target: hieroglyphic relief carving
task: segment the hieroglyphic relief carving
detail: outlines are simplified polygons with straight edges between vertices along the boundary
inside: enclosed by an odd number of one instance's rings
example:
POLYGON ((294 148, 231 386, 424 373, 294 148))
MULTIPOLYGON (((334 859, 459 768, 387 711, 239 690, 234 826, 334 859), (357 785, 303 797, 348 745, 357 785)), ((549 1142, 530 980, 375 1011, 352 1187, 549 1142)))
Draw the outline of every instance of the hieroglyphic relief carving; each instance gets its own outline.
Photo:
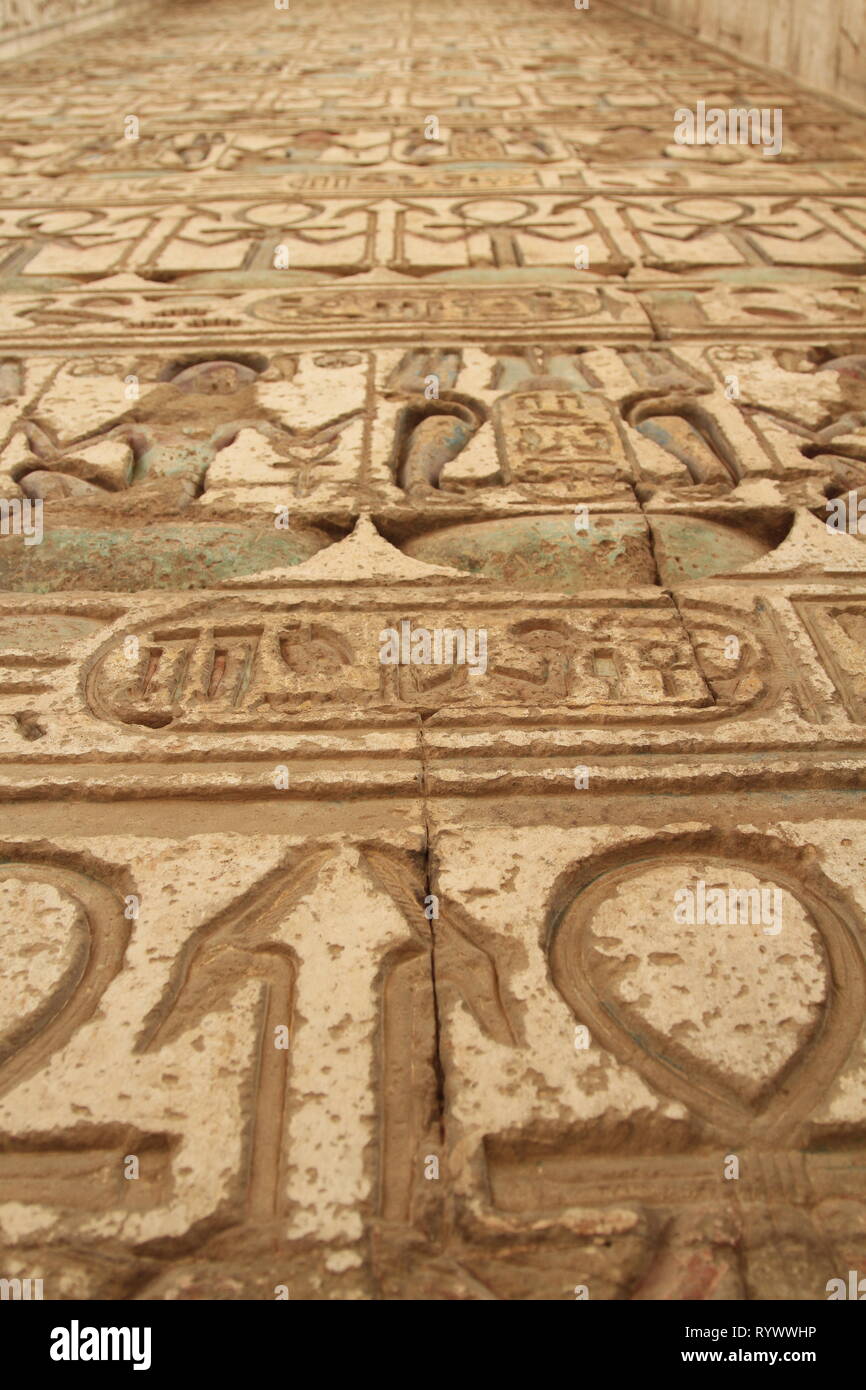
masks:
MULTIPOLYGON (((66 865, 67 856, 60 856, 61 863, 14 857, 0 864, 0 919, 7 965, 0 1000, 0 1094, 4 1095, 41 1072, 99 1009, 104 992, 121 970, 131 925, 120 893, 97 878, 66 865)), ((167 1134, 136 1132, 128 1126, 52 1129, 47 1114, 35 1128, 50 1130, 49 1134, 0 1133, 0 1171, 5 1201, 27 1202, 65 1209, 100 1212, 107 1203, 139 1211, 168 1200, 171 1188, 172 1141, 167 1134), (142 1183, 131 1185, 123 1181, 123 1157, 131 1150, 146 1156, 142 1183)))
MULTIPOLYGON (((618 435, 615 421, 604 402, 590 396, 581 399, 568 390, 569 383, 549 378, 529 378, 497 402, 497 419, 501 452, 506 461, 507 479, 521 485, 536 484, 539 496, 566 501, 586 485, 609 479, 612 484, 630 482, 631 472, 622 442, 618 435)), ((629 496, 628 487, 619 489, 620 495, 629 496)))
POLYGON ((866 262, 866 228, 858 199, 827 196, 819 207, 782 196, 741 201, 731 197, 688 195, 665 199, 609 200, 602 195, 450 198, 349 200, 324 193, 316 201, 236 203, 207 199, 187 208, 156 205, 54 210, 6 206, 0 212, 0 276, 74 281, 98 279, 126 269, 159 281, 219 271, 243 276, 279 269, 277 248, 286 247, 286 270, 352 277, 379 266, 414 278, 464 269, 522 271, 574 267, 574 246, 585 248, 586 264, 598 275, 620 275, 632 268, 677 274, 762 264, 830 269, 843 276, 860 274, 866 262))
POLYGON ((336 468, 346 474, 338 449, 346 449, 357 469, 368 359, 356 353, 347 364, 358 371, 339 371, 347 360, 325 354, 305 358, 298 381, 299 358, 276 353, 271 361, 258 354, 243 354, 238 358, 182 357, 173 361, 98 359, 52 365, 36 398, 14 423, 1 459, 8 475, 28 497, 89 497, 176 478, 183 507, 201 492, 209 468, 211 483, 284 484, 289 498, 313 491, 320 474, 336 468), (308 402, 323 379, 347 407, 324 419, 315 417, 308 402))
POLYGON ((5 1091, 36 1071, 98 1007, 102 992, 121 966, 127 930, 121 899, 103 885, 69 869, 25 862, 5 861, 1 867, 5 902, 3 917, 9 937, 8 950, 19 957, 19 969, 7 977, 4 1036, 0 1051, 0 1085, 5 1091), (26 923, 27 935, 17 941, 11 940, 15 918, 26 923), (39 969, 40 954, 47 957, 45 977, 39 969), (66 939, 61 948, 56 932, 61 926, 66 939))
MULTIPOLYGON (((464 1200, 462 1258, 492 1270, 477 1242, 481 1231, 547 1229, 567 1234, 581 1269, 612 1298, 749 1297, 769 1277, 778 1291, 806 1286, 802 1273, 808 1268, 818 1298, 835 1259, 819 1234, 825 1213, 859 1188, 848 1142, 827 1120, 860 1060, 864 975, 862 922, 851 903, 828 898, 828 883, 784 837, 733 836, 694 826, 653 838, 618 829, 607 834, 608 846, 575 862, 574 830, 550 826, 545 833, 555 866, 571 865, 554 886, 541 943, 533 925, 518 933, 524 951, 518 952, 500 925, 495 948, 523 1009, 524 1055, 494 1099, 478 1085, 491 1051, 472 1044, 452 1005, 446 1009, 444 1052, 448 1080, 460 1078, 465 1094, 455 1102, 455 1177, 464 1200), (531 1000, 545 953, 566 1012, 531 1000), (722 914, 674 917, 674 902, 687 895, 725 904, 722 914), (532 1040, 541 1031, 551 1041, 540 1079, 532 1040), (724 1157, 739 1156, 739 1183, 725 1182, 724 1157), (767 1227, 786 1231, 782 1248, 767 1248, 767 1227), (832 991, 830 980, 845 979, 850 1008, 832 991), (700 982, 709 976, 717 981, 712 1008, 700 982), (472 1180, 476 1161, 490 1184, 482 1190, 472 1180), (773 910, 750 917, 745 907, 759 901, 773 910), (569 1046, 567 1017, 576 1020, 575 1046, 569 1046), (611 1182, 626 1210, 611 1209, 611 1182), (605 1231, 603 1256, 591 1241, 605 1231), (622 1226, 603 1224, 627 1213, 622 1226)), ((474 880, 525 903, 530 856, 509 853, 502 836, 493 872, 479 860, 474 880)), ((449 884, 459 881, 456 830, 447 830, 440 848, 449 884)), ((536 1275, 556 1288, 557 1262, 535 1261, 523 1245, 536 1275)), ((508 1270, 499 1268, 493 1286, 508 1285, 508 1270)), ((586 853, 594 832, 577 832, 586 853)), ((472 893, 466 877, 457 897, 472 893)), ((485 917, 498 921, 493 902, 485 917)))
POLYGON ((436 347, 250 352, 102 355, 60 359, 43 355, 10 357, 3 363, 5 443, 0 444, 0 468, 21 495, 124 511, 132 500, 119 494, 146 487, 155 504, 200 515, 190 504, 204 491, 211 507, 220 491, 268 487, 263 497, 338 502, 347 488, 373 478, 393 501, 401 493, 425 508, 471 494, 510 508, 535 500, 567 506, 604 500, 627 506, 686 495, 692 503, 736 494, 741 485, 768 478, 791 505, 820 506, 827 495, 859 484, 865 460, 862 356, 857 340, 841 341, 837 349, 812 347, 800 366, 796 350, 717 346, 700 353, 644 347, 590 348, 565 340, 557 348, 517 342, 464 351, 446 343, 436 347), (195 415, 207 400, 207 422, 195 415), (736 376, 738 399, 728 394, 736 376))
MULTIPOLYGON (((2 990, 0 1179, 24 1213, 14 1251, 64 1275, 62 1291, 145 1297, 268 1297, 288 1280, 294 1297, 570 1298, 579 1279, 600 1299, 822 1297, 828 1275, 859 1265, 863 964, 863 532, 824 527, 828 501, 858 505, 865 486, 863 121, 857 114, 603 7, 560 13, 524 0, 424 14, 389 0, 375 13, 332 0, 320 11, 213 0, 205 7, 168 4, 7 68, 0 161, 0 504, 43 503, 44 538, 0 534, 0 787, 22 829, 8 853, 0 905, 16 988, 2 990), (671 114, 698 91, 725 105, 786 108, 783 148, 678 145, 671 114), (751 923, 676 923, 668 899, 696 885, 781 898, 779 936, 751 923), (405 633, 410 659, 382 662, 382 633, 405 633), (139 1184, 120 1176, 125 1153, 143 1160, 139 1184), (743 1164, 739 1188, 721 1170, 732 1148, 743 1164), (123 913, 144 882, 140 917, 123 913)), ((15 6, 25 29, 55 12, 15 6)))
MULTIPOLYGON (((121 634, 99 658, 88 676, 89 703, 99 717, 160 729, 180 719, 188 727, 202 720, 216 728, 225 719, 235 727, 253 727, 276 716, 316 706, 391 707, 402 704, 442 707, 454 702, 478 705, 525 701, 627 710, 630 705, 670 708, 680 713, 711 703, 691 642, 671 606, 647 605, 646 613, 631 605, 620 610, 571 612, 568 619, 541 613, 510 622, 508 610, 480 609, 477 622, 487 633, 486 681, 477 680, 469 663, 439 668, 382 665, 382 631, 459 629, 450 609, 396 614, 390 610, 332 619, 328 624, 270 613, 226 610, 222 621, 206 627, 195 614, 158 624, 148 632, 134 635, 135 656, 130 660, 128 638, 121 634)), ((729 678, 748 661, 745 649, 737 662, 728 662, 729 678)))

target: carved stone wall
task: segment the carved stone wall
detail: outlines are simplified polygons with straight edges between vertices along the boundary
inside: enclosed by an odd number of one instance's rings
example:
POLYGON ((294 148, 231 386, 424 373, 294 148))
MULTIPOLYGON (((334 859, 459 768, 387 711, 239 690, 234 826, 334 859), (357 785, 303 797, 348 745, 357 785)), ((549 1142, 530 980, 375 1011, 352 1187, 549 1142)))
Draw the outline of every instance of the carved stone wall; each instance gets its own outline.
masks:
POLYGON ((441 0, 434 16, 401 0, 282 9, 249 0, 161 6, 4 67, 0 240, 0 938, 0 1277, 43 1279, 46 1297, 500 1299, 825 1299, 830 1279, 866 1276, 866 826, 866 120, 611 6, 441 0), (784 110, 784 148, 677 143, 672 111, 697 102, 784 110))
POLYGON ((866 5, 863 0, 834 0, 817 4, 810 0, 777 0, 773 3, 754 4, 753 0, 628 0, 627 8, 646 11, 657 18, 678 25, 703 40, 758 63, 765 63, 811 86, 866 107, 866 5))
POLYGON ((57 41, 61 34, 78 33, 99 27, 127 12, 132 13, 141 7, 141 0, 0 0, 0 59, 7 59, 57 41))

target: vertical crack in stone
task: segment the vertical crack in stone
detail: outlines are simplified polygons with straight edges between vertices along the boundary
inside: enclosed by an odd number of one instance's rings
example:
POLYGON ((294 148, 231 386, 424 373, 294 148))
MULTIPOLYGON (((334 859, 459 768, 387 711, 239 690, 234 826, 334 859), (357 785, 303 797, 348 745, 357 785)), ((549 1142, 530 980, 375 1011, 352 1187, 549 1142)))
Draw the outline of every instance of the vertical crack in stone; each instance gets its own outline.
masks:
POLYGON ((706 0, 707 32, 756 66, 659 25, 679 1, 456 1, 296 4, 294 0, 75 0, 0 0, 0 78, 10 130, 0 144, 0 773, 15 814, 0 845, 0 1186, 16 1218, 0 1244, 0 1282, 45 1273, 46 1296, 193 1298, 571 1299, 823 1299, 831 1278, 863 1278, 860 1165, 866 1136, 863 823, 866 597, 866 198, 862 63, 866 16, 820 14, 825 44, 805 44, 815 0, 790 0, 787 72, 757 71, 772 25, 706 0), (120 23, 75 37, 109 9, 120 23), (784 108, 784 153, 775 144, 775 103, 784 108))
MULTIPOLYGON (((437 933, 436 928, 437 916, 434 912, 429 920, 430 940, 430 967, 432 1000, 434 1015, 434 1050, 433 1065, 435 1074, 438 1124, 441 1160, 445 1160, 446 1126, 446 1088, 441 1046, 442 1023, 437 976, 437 933)), ((426 745, 423 718, 418 719, 419 748, 421 763, 421 789, 424 830, 424 898, 429 902, 434 893, 431 858, 432 854, 429 817, 429 794, 427 782, 427 772, 428 750, 426 745)))

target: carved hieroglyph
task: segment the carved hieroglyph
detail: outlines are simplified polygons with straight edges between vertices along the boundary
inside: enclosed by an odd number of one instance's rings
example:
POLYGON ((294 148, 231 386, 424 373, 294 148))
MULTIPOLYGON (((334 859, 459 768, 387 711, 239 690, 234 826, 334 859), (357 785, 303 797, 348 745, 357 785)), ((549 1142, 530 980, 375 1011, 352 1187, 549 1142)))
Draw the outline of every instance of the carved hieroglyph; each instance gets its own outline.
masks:
MULTIPOLYGON (((866 766, 866 118, 600 3, 585 11, 523 0, 491 6, 276 6, 214 2, 115 8, 114 22, 5 62, 0 170, 0 918, 0 1278, 42 1278, 47 1298, 574 1299, 824 1299, 829 1279, 866 1276, 866 836, 861 805, 866 766), (672 113, 699 93, 717 105, 784 109, 783 149, 677 144, 672 113)), ((0 45, 36 37, 58 6, 0 3, 0 45)), ((97 18, 83 0, 66 19, 97 18)))

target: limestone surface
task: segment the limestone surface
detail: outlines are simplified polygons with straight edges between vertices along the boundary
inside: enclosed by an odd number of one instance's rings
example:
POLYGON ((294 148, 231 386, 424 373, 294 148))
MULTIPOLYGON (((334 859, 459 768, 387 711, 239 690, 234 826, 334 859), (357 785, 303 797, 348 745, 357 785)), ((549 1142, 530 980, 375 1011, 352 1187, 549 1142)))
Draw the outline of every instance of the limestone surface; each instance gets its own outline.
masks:
POLYGON ((597 1300, 825 1300, 829 1281, 866 1273, 866 112, 660 24, 682 5, 533 0, 278 4, 250 0, 155 4, 0 0, 0 945, 0 1280, 42 1279, 46 1298, 156 1300, 597 1300), (759 118, 747 139, 679 139, 677 112, 782 113, 778 151, 759 118))

